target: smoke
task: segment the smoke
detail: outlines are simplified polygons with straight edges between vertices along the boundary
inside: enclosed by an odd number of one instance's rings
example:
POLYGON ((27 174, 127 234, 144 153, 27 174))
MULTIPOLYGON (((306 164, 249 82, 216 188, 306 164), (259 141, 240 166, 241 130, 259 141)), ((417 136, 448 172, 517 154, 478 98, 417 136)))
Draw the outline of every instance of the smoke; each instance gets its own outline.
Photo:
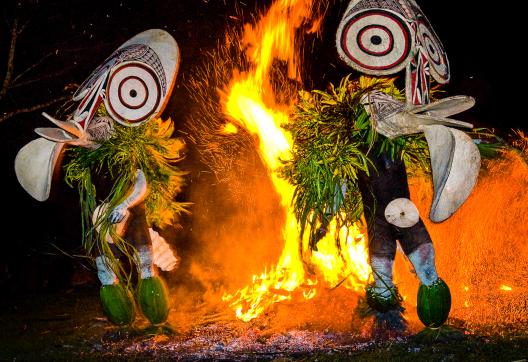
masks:
POLYGON ((280 235, 284 217, 279 201, 265 172, 259 164, 248 170, 240 169, 231 171, 234 175, 225 175, 230 183, 220 182, 203 177, 190 198, 195 203, 193 229, 195 233, 194 241, 200 244, 199 253, 195 256, 191 272, 212 290, 216 291, 224 287, 228 289, 239 287, 251 282, 251 275, 260 273, 266 265, 271 265, 277 260, 283 245, 280 235))

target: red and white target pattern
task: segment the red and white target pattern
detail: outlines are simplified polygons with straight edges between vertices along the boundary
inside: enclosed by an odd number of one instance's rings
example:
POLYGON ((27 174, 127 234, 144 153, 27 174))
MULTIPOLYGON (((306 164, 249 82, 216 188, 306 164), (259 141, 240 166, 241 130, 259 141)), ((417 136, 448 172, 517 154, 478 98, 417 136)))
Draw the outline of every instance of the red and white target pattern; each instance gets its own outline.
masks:
POLYGON ((414 47, 414 34, 405 19, 395 12, 379 9, 374 9, 356 13, 341 24, 339 34, 338 44, 346 62, 355 69, 367 74, 380 75, 392 74, 402 69, 407 65, 414 47))
POLYGON ((417 33, 418 41, 423 48, 429 61, 431 74, 438 83, 444 84, 449 82, 450 76, 449 65, 446 53, 439 39, 434 31, 431 27, 426 18, 422 18, 417 21, 417 33))
POLYGON ((111 72, 106 90, 106 97, 105 102, 108 112, 120 123, 126 125, 138 125, 145 121, 159 109, 161 98, 161 89, 159 81, 154 70, 149 66, 144 63, 133 61, 128 62, 124 62, 114 68, 111 72))

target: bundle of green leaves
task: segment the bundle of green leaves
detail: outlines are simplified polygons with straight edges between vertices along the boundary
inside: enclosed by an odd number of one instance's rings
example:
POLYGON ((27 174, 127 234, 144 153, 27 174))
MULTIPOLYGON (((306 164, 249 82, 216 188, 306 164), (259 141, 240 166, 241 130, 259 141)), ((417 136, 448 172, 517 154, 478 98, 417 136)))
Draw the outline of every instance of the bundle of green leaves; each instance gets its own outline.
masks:
MULTIPOLYGON (((127 127, 116 124, 111 137, 100 142, 96 149, 77 147, 69 149, 69 161, 65 166, 65 179, 67 184, 78 189, 82 214, 83 238, 83 246, 89 255, 96 250, 110 258, 113 268, 121 279, 130 279, 114 255, 106 238, 107 233, 111 236, 117 249, 131 261, 135 259, 135 249, 125 240, 116 234, 114 225, 108 221, 109 214, 119 203, 123 201, 134 186, 137 169, 141 169, 147 178, 148 190, 145 205, 148 222, 150 226, 162 227, 177 223, 177 216, 183 212, 187 212, 189 204, 177 201, 176 197, 184 183, 183 176, 187 174, 173 164, 181 159, 180 153, 184 146, 183 141, 171 137, 174 129, 173 122, 169 120, 154 119, 136 127, 127 127), (91 176, 106 171, 113 183, 110 193, 103 201, 99 199, 91 176), (97 205, 101 201, 108 205, 99 217, 95 226, 92 222, 92 216, 97 205)), ((104 108, 98 111, 100 116, 106 115, 104 108)))
POLYGON ((291 121, 283 127, 292 134, 293 142, 292 157, 285 161, 279 173, 295 187, 293 202, 301 230, 301 241, 305 231, 309 229, 312 250, 316 248, 316 234, 320 227, 325 228, 335 217, 338 230, 344 226, 348 226, 361 220, 363 209, 358 183, 358 173, 362 172, 368 175, 371 156, 384 152, 394 159, 398 158, 403 159, 410 171, 422 170, 428 172, 430 167, 427 144, 423 133, 399 137, 391 140, 377 133, 361 101, 370 92, 376 90, 389 94, 396 99, 403 100, 403 92, 396 88, 392 78, 380 78, 362 77, 353 80, 348 76, 343 78, 338 87, 330 84, 326 91, 316 90, 309 92, 301 91, 291 121))

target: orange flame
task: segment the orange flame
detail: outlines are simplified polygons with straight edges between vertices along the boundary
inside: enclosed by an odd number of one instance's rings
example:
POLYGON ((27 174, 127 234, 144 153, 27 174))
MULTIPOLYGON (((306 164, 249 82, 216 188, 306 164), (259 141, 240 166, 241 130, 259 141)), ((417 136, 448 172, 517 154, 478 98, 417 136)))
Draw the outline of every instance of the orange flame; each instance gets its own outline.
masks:
POLYGON ((222 128, 221 133, 226 134, 234 134, 238 133, 238 129, 235 125, 231 123, 228 123, 222 128))
MULTIPOLYGON (((288 78, 300 81, 299 58, 295 41, 295 32, 312 18, 313 0, 278 0, 272 4, 268 11, 255 26, 246 25, 244 31, 243 44, 247 51, 247 55, 252 64, 252 70, 238 75, 231 84, 224 99, 224 110, 238 126, 245 128, 249 133, 258 137, 260 157, 267 169, 276 191, 279 195, 286 218, 282 233, 284 248, 277 264, 269 270, 258 276, 253 276, 253 283, 231 294, 225 294, 223 300, 228 301, 235 310, 238 318, 245 321, 255 318, 274 303, 300 296, 309 299, 315 297, 318 287, 322 286, 319 280, 324 280, 325 284, 332 287, 343 285, 348 288, 358 290, 364 287, 369 278, 369 271, 365 239, 356 226, 349 229, 336 230, 335 222, 330 225, 330 232, 318 244, 318 250, 310 254, 310 260, 306 261, 312 265, 315 273, 309 277, 299 251, 300 232, 291 203, 294 192, 294 187, 276 174, 281 164, 280 160, 289 158, 292 145, 291 136, 280 127, 288 121, 288 111, 294 102, 293 98, 288 105, 277 105, 270 81, 270 71, 275 60, 280 60, 288 65, 288 78), (340 233, 340 245, 336 247, 335 236, 336 232, 340 233)), ((307 251, 308 245, 307 240, 303 240, 303 249, 307 251)), ((312 25, 310 32, 316 31, 312 25)))

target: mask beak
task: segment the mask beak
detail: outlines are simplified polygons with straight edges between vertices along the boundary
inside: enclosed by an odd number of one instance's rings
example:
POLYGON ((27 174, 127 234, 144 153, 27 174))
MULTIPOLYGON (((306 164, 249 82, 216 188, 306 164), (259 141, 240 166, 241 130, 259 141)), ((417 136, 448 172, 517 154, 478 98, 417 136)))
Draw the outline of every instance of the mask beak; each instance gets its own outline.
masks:
POLYGON ((36 128, 35 132, 47 140, 59 143, 63 143, 86 148, 94 148, 95 146, 94 142, 90 140, 85 130, 76 122, 67 122, 58 120, 43 111, 42 115, 60 128, 36 128))
POLYGON ((80 138, 82 134, 84 131, 80 125, 76 122, 67 122, 58 120, 51 116, 45 112, 43 112, 42 115, 54 124, 63 130, 74 136, 78 138, 80 138))

